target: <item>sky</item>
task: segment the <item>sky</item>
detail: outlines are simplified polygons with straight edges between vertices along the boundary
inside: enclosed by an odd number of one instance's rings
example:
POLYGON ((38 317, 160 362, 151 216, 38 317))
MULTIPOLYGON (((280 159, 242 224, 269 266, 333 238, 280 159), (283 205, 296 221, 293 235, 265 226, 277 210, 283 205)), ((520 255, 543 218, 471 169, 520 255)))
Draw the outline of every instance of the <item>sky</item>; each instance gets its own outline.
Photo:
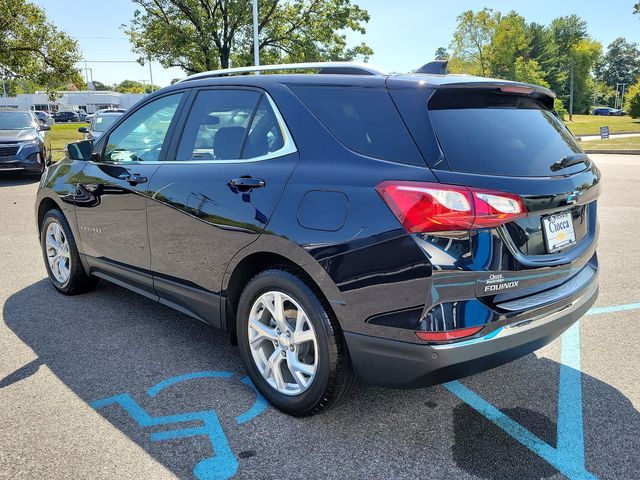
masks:
MULTIPOLYGON (((575 13, 587 21, 589 34, 605 46, 619 36, 640 44, 640 15, 632 15, 634 0, 548 0, 524 1, 488 0, 480 1, 447 0, 351 0, 369 11, 371 18, 366 35, 348 34, 348 40, 354 44, 365 41, 375 52, 369 61, 384 70, 400 72, 412 70, 433 59, 435 50, 450 43, 456 24, 456 16, 467 9, 478 10, 486 7, 505 13, 513 9, 525 17, 526 21, 547 24, 556 17, 575 13)), ((134 63, 138 56, 131 52, 131 47, 120 26, 132 18, 136 6, 129 0, 31 0, 45 9, 50 20, 78 41, 81 50, 94 79, 109 85, 127 79, 149 82, 149 67, 134 63), (120 63, 100 63, 100 61, 117 61, 120 63)), ((156 62, 152 62, 153 81, 156 85, 167 86, 173 78, 186 76, 179 68, 164 69, 156 62)))

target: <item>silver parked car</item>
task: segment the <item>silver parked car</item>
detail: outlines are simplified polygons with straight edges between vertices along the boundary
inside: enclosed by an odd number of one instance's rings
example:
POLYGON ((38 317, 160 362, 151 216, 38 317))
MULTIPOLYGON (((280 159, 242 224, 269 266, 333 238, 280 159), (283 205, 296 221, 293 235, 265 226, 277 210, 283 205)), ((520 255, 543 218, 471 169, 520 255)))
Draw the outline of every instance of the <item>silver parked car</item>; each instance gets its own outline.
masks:
POLYGON ((90 140, 96 140, 101 137, 108 127, 118 119, 124 112, 113 111, 97 112, 91 119, 88 127, 80 127, 78 131, 85 134, 85 139, 90 140))

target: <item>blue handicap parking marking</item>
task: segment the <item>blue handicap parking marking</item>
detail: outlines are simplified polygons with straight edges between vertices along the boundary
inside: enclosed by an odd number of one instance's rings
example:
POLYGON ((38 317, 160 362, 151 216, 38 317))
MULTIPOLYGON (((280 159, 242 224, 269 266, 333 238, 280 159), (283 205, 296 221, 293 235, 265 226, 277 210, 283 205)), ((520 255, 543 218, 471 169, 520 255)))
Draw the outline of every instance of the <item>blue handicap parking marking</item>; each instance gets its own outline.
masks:
MULTIPOLYGON (((568 478, 577 480, 598 478, 586 470, 584 451, 583 407, 582 398, 580 344, 579 322, 575 322, 561 337, 562 344, 558 400, 557 445, 555 449, 458 381, 454 381, 444 384, 445 388, 523 445, 552 465, 568 478)), ((640 303, 633 303, 590 309, 585 315, 595 315, 640 309, 640 303)))
MULTIPOLYGON (((150 435, 151 441, 159 441, 200 436, 208 437, 214 454, 210 457, 203 459, 196 464, 193 470, 194 476, 200 480, 225 480, 232 477, 237 471, 239 464, 231 448, 215 410, 207 410, 155 417, 151 415, 142 407, 127 393, 124 393, 91 402, 91 406, 96 409, 100 409, 110 405, 118 405, 125 410, 134 421, 142 428, 165 425, 174 425, 187 422, 199 422, 198 426, 186 428, 155 432, 150 435)), ((215 378, 232 379, 235 375, 231 372, 206 371, 186 374, 169 378, 151 387, 147 391, 148 397, 153 398, 161 391, 170 386, 187 381, 205 378, 215 378)), ((238 381, 255 392, 255 401, 251 407, 235 419, 237 424, 242 425, 255 418, 266 410, 268 405, 266 401, 251 382, 249 377, 245 376, 238 381)))

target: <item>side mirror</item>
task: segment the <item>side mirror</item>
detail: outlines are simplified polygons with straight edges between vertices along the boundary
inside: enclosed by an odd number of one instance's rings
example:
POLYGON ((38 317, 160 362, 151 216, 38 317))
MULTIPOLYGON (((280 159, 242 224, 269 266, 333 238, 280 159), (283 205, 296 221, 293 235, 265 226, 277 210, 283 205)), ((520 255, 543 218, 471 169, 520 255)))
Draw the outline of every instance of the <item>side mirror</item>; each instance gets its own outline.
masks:
POLYGON ((68 144, 65 148, 68 159, 75 160, 86 161, 90 159, 92 155, 93 141, 91 140, 83 140, 68 144))
POLYGON ((85 127, 82 127, 78 128, 78 130, 79 133, 83 133, 85 134, 89 132, 87 128, 85 127))
POLYGON ((50 131, 51 129, 50 125, 42 124, 39 126, 39 130, 42 131, 50 131))

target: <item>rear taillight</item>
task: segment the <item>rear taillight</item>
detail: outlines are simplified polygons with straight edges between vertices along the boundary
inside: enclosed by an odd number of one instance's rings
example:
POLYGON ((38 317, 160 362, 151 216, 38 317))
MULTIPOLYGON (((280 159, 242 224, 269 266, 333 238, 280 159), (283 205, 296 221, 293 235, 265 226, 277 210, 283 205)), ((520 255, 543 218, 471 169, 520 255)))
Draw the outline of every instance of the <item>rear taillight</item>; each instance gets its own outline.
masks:
POLYGON ((521 198, 514 194, 457 186, 421 182, 401 181, 384 181, 375 188, 404 227, 411 233, 477 229, 494 227, 526 216, 526 208, 521 198))
POLYGON ((421 340, 428 341, 446 341, 455 340, 471 336, 479 332, 485 326, 478 326, 476 327, 472 327, 435 332, 419 331, 415 332, 416 336, 421 340))

